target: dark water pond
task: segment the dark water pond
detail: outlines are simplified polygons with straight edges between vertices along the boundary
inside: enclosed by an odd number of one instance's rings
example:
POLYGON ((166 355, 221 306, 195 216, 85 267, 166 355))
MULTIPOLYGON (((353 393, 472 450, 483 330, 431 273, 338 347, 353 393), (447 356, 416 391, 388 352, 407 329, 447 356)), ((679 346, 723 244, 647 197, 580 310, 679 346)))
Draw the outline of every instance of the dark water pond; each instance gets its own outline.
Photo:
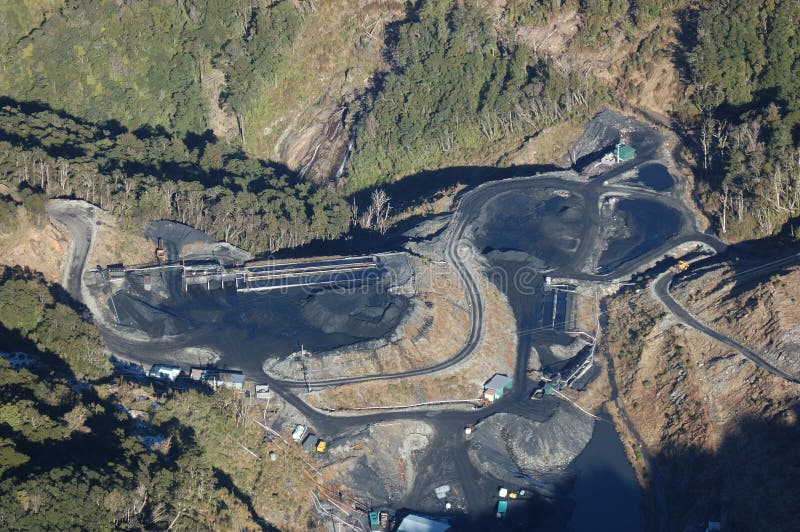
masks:
POLYGON ((660 164, 650 164, 641 167, 639 170, 639 179, 643 184, 652 189, 658 191, 664 191, 669 189, 675 184, 674 180, 669 173, 666 167, 660 164))
POLYGON ((568 524, 570 530, 577 532, 613 531, 618 532, 638 532, 645 529, 645 520, 642 505, 642 493, 621 441, 612 424, 604 421, 597 421, 595 426, 592 438, 587 446, 573 464, 577 472, 577 478, 570 496, 575 503, 575 508, 568 524))

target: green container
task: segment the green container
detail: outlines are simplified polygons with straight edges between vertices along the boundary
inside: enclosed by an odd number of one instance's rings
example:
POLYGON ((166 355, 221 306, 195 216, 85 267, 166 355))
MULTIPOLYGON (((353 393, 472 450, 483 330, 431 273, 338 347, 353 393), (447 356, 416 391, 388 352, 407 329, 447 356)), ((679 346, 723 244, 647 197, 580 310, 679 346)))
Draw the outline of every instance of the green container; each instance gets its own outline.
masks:
POLYGON ((276 453, 274 451, 270 451, 269 454, 269 458, 272 462, 276 461, 277 457, 276 453))
POLYGON ((378 526, 380 523, 379 519, 379 515, 377 511, 370 511, 369 514, 369 518, 370 526, 378 526))

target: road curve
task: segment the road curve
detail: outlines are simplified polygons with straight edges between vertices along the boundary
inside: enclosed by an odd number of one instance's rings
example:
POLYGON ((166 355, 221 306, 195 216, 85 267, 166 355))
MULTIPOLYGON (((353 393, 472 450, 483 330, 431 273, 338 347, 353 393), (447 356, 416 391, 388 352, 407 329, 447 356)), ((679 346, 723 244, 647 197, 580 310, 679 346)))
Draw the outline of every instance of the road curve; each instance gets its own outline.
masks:
MULTIPOLYGON (((690 210, 681 200, 653 191, 608 185, 599 180, 586 183, 567 180, 558 175, 570 172, 555 172, 554 174, 541 176, 517 177, 485 183, 466 193, 455 207, 446 249, 447 260, 460 277, 468 299, 470 315, 470 327, 466 342, 455 356, 436 364, 408 371, 315 380, 302 380, 267 378, 271 382, 284 388, 325 387, 380 380, 387 380, 425 375, 444 370, 462 361, 470 356, 480 342, 484 316, 484 304, 473 273, 464 263, 457 249, 471 220, 465 214, 466 204, 480 205, 501 191, 530 188, 532 182, 539 187, 566 188, 577 194, 585 195, 593 203, 602 195, 612 193, 619 194, 623 193, 629 197, 655 199, 681 213, 685 221, 693 217, 690 210)), ((564 268, 560 275, 578 280, 607 282, 627 277, 650 261, 663 257, 664 253, 676 246, 688 242, 703 242, 719 253, 725 249, 725 245, 713 236, 698 232, 684 223, 679 234, 667 240, 660 245, 604 274, 585 273, 571 268, 564 268)))
POLYGON ((370 381, 412 377, 423 375, 443 370, 460 362, 469 356, 475 349, 480 341, 483 322, 484 304, 475 279, 471 271, 464 263, 459 255, 458 247, 468 224, 462 215, 460 209, 456 209, 453 220, 451 222, 453 228, 450 233, 445 252, 449 263, 453 266, 461 280, 467 296, 470 315, 470 326, 466 342, 456 355, 442 362, 429 366, 409 371, 322 380, 306 381, 287 380, 270 378, 270 383, 276 383, 285 387, 293 387, 298 388, 310 385, 317 387, 333 386, 370 381))
POLYGON ((656 298, 665 308, 685 325, 699 331, 737 351, 760 367, 791 382, 800 383, 797 377, 785 371, 780 369, 763 359, 759 354, 729 337, 722 334, 701 322, 675 300, 670 293, 669 288, 675 275, 673 271, 667 271, 658 276, 652 285, 652 290, 656 298))
POLYGON ((68 200, 50 200, 47 207, 47 213, 53 221, 68 231, 72 237, 69 251, 62 275, 62 284, 74 299, 83 302, 81 292, 83 272, 96 235, 96 226, 94 222, 94 212, 96 207, 84 201, 68 200))

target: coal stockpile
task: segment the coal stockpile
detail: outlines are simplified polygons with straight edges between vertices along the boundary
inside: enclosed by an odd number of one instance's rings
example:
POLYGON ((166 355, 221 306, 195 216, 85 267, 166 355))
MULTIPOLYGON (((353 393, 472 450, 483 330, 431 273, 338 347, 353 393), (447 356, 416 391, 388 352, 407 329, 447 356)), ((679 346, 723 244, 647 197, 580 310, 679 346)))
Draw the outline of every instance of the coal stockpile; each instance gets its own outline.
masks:
POLYGON ((539 189, 534 184, 528 189, 499 194, 485 204, 474 227, 474 244, 494 263, 504 261, 523 262, 537 269, 560 266, 567 262, 578 247, 584 227, 584 201, 580 196, 558 192, 552 189, 539 189))
POLYGON ((622 199, 618 203, 609 227, 615 227, 615 233, 610 236, 605 250, 600 257, 599 266, 602 271, 610 271, 622 264, 640 256, 662 244, 670 238, 678 234, 681 228, 681 216, 677 211, 659 202, 643 199, 630 200, 622 199))
POLYGON ((311 352, 321 352, 388 335, 401 321, 409 305, 408 297, 389 293, 381 283, 363 284, 353 288, 333 287, 295 288, 265 292, 241 293, 229 284, 223 289, 208 290, 204 284, 184 287, 179 269, 163 273, 164 280, 159 289, 146 290, 134 278, 108 302, 118 318, 118 323, 139 334, 144 333, 152 342, 126 342, 124 337, 111 338, 115 347, 123 353, 135 350, 136 358, 144 362, 163 362, 192 363, 192 360, 176 360, 173 355, 182 348, 202 346, 216 352, 220 358, 219 365, 241 369, 255 376, 259 375, 265 358, 282 357, 299 350, 301 345, 311 352))

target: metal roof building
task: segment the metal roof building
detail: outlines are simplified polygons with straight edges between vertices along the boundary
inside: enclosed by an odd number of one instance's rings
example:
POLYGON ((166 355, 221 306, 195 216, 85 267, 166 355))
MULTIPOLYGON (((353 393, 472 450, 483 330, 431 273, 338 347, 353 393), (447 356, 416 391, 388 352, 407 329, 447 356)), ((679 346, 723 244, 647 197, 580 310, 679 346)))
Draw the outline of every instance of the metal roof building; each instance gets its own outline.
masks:
POLYGON ((166 379, 174 382, 181 373, 180 367, 162 364, 156 364, 152 366, 148 372, 148 376, 153 378, 166 379))
POLYGON ((429 517, 413 514, 408 514, 401 522, 397 529, 398 532, 446 532, 451 529, 450 524, 445 521, 437 520, 429 517))
POLYGON ((241 390, 244 384, 245 378, 243 372, 236 370, 228 370, 213 368, 204 368, 192 367, 190 374, 191 380, 198 380, 204 382, 213 388, 226 387, 241 390))
POLYGON ((618 162, 623 162, 628 161, 634 159, 636 155, 636 150, 632 147, 621 143, 616 146, 615 153, 618 162))
POLYGON ((498 399, 504 395, 504 393, 510 390, 513 383, 513 379, 505 374, 495 374, 491 379, 484 384, 484 398, 490 401, 498 399))

